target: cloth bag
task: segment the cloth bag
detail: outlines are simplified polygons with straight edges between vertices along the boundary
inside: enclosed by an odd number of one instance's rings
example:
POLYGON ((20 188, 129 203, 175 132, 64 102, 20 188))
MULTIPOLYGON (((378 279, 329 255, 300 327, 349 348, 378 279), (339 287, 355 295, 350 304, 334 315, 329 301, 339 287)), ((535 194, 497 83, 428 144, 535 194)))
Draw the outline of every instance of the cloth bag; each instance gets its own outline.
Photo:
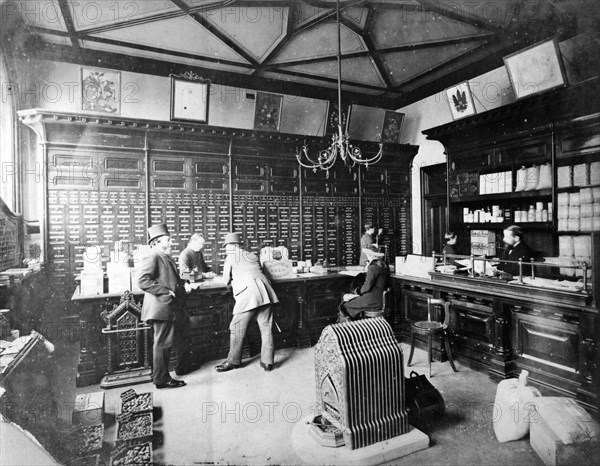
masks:
POLYGON ((548 163, 540 166, 539 171, 539 180, 536 189, 540 190, 545 189, 552 189, 552 170, 551 165, 548 163))
POLYGON ((535 397, 541 396, 540 392, 535 388, 527 385, 529 372, 523 369, 518 379, 514 378, 502 380, 498 384, 494 406, 493 419, 493 426, 494 432, 499 442, 504 442, 521 439, 529 433, 530 423, 534 417, 535 405, 534 401, 535 397))

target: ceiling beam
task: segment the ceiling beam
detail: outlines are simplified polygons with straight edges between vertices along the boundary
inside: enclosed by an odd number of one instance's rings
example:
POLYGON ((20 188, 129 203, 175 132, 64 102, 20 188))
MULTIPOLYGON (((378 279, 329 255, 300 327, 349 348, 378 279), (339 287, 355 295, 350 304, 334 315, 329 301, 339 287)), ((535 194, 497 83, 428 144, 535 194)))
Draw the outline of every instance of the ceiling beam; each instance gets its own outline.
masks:
POLYGON ((269 63, 271 59, 277 56, 280 51, 288 44, 291 39, 293 35, 293 25, 295 21, 296 17, 297 5, 290 5, 287 10, 288 14, 286 28, 286 34, 267 55, 267 56, 262 59, 262 64, 256 67, 252 74, 260 73, 265 63, 269 63))
POLYGON ((58 2, 60 10, 66 25, 67 31, 73 46, 75 49, 79 49, 80 46, 73 20, 69 7, 66 0, 59 0, 58 2))
POLYGON ((93 37, 87 37, 83 36, 81 40, 86 40, 92 42, 98 42, 128 48, 152 52, 184 58, 191 59, 213 63, 218 63, 230 66, 249 69, 253 67, 247 63, 206 56, 202 56, 188 53, 164 49, 145 45, 137 44, 110 39, 93 37))
MULTIPOLYGON (((489 35, 473 36, 463 38, 447 39, 443 39, 413 44, 409 44, 386 47, 378 49, 372 49, 346 53, 341 56, 345 59, 368 56, 372 54, 382 55, 390 53, 432 48, 440 46, 444 46, 458 44, 481 40, 488 40, 496 35, 490 34, 489 35)), ((263 69, 268 70, 268 69, 285 67, 308 64, 324 62, 335 60, 336 54, 285 62, 263 65, 263 69)))
POLYGON ((192 18, 213 35, 236 53, 244 58, 249 63, 256 68, 260 64, 253 56, 241 47, 232 39, 226 34, 222 32, 207 19, 207 18, 200 14, 191 14, 192 18))
POLYGON ((361 32, 357 27, 353 29, 355 32, 360 31, 360 34, 370 54, 372 60, 375 65, 377 70, 381 77, 383 79, 388 90, 393 89, 394 84, 391 78, 383 56, 377 52, 377 47, 372 38, 371 31, 373 30, 376 18, 376 14, 373 9, 369 8, 364 30, 361 32))
POLYGON ((499 39, 496 44, 484 46, 478 51, 474 50, 466 56, 460 56, 444 64, 447 69, 436 77, 432 77, 431 73, 423 74, 397 86, 397 90, 404 94, 400 97, 392 100, 392 105, 397 109, 417 101, 434 95, 459 82, 472 79, 504 65, 503 57, 524 47, 523 43, 515 43, 511 40, 499 39))
POLYGON ((421 7, 412 7, 414 11, 427 11, 441 15, 453 20, 467 24, 480 29, 496 33, 505 32, 505 29, 490 22, 486 22, 468 14, 468 13, 461 14, 458 10, 452 10, 451 7, 454 2, 449 2, 448 6, 438 0, 419 0, 421 7))
MULTIPOLYGON (((319 82, 325 82, 337 85, 337 77, 331 78, 324 76, 317 75, 290 70, 282 69, 275 69, 270 72, 284 74, 291 76, 294 76, 314 80, 318 83, 319 82)), ((357 83, 349 81, 344 81, 342 78, 342 85, 352 86, 359 87, 371 90, 375 90, 381 92, 385 92, 387 89, 383 87, 362 83, 357 83)))
MULTIPOLYGON (((211 67, 206 67, 175 63, 156 59, 142 58, 125 54, 91 50, 86 50, 86 53, 76 52, 73 47, 66 47, 55 44, 49 44, 44 47, 35 47, 27 50, 28 56, 39 59, 96 67, 105 66, 109 63, 112 69, 156 76, 167 77, 171 74, 180 74, 191 71, 204 78, 209 79, 216 90, 221 86, 228 86, 241 89, 247 89, 333 101, 337 100, 337 88, 322 87, 317 84, 313 85, 302 83, 285 81, 230 71, 217 70, 211 67)), ((391 109, 389 100, 379 98, 375 96, 352 91, 344 92, 346 102, 391 109)), ((313 80, 318 79, 313 76, 308 77, 313 80)), ((360 88, 360 84, 350 84, 360 88)))

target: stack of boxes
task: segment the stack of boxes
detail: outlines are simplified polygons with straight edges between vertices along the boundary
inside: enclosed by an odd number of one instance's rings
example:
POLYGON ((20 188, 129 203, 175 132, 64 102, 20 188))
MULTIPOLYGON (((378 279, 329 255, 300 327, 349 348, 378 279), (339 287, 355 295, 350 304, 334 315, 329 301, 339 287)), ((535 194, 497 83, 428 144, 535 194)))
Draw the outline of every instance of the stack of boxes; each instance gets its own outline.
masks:
POLYGON ((496 256, 496 237, 494 231, 486 230, 471 230, 471 254, 478 256, 484 255, 491 256, 496 256))
POLYGON ((600 187, 583 188, 576 192, 558 194, 558 209, 557 213, 558 219, 558 231, 587 232, 600 231, 600 187))
MULTIPOLYGON (((575 236, 567 235, 561 235, 559 238, 559 257, 565 260, 564 264, 579 265, 583 262, 590 264, 592 260, 591 253, 591 237, 587 235, 579 235, 575 236)), ((582 269, 578 269, 562 267, 560 270, 561 275, 572 277, 582 277, 583 273, 582 269)), ((591 278, 591 269, 588 269, 588 278, 591 278)))
POLYGON ((121 242, 114 242, 114 248, 110 256, 111 261, 107 263, 108 289, 108 293, 121 293, 128 290, 131 290, 131 274, 129 264, 129 254, 125 251, 121 242))
POLYGON ((578 231, 585 232, 600 231, 600 162, 593 162, 589 164, 585 163, 572 166, 559 166, 557 183, 559 188, 567 188, 580 187, 581 189, 570 192, 562 192, 558 194, 558 231, 578 231))
POLYGON ((83 255, 83 269, 81 273, 80 284, 80 291, 81 295, 96 295, 104 293, 104 273, 102 265, 102 251, 101 247, 96 245, 97 246, 90 246, 85 248, 83 255))
POLYGON ((115 294, 130 290, 137 294, 141 292, 138 286, 139 265, 149 249, 148 245, 133 245, 133 249, 127 249, 132 244, 116 242, 112 251, 109 255, 109 260, 106 264, 106 273, 108 280, 108 291, 104 287, 104 275, 102 250, 100 246, 86 247, 83 258, 83 270, 80 277, 80 295, 98 295, 106 292, 115 294))
POLYGON ((495 194, 508 192, 512 192, 512 171, 504 171, 502 172, 498 172, 479 175, 479 182, 480 190, 479 194, 483 195, 488 194, 495 194))

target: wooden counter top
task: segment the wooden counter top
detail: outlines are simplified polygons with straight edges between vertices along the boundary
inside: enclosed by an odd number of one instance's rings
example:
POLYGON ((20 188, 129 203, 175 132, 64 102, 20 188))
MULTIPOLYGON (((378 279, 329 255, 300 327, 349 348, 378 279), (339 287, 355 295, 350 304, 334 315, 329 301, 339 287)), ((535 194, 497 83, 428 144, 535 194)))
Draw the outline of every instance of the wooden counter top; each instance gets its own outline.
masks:
POLYGON ((431 279, 395 274, 390 275, 394 279, 401 280, 439 288, 439 287, 450 288, 456 292, 469 292, 484 293, 488 296, 494 296, 526 302, 541 302, 549 304, 560 304, 579 308, 587 307, 596 312, 592 306, 592 298, 590 294, 565 290, 557 290, 532 286, 525 284, 508 283, 507 281, 499 279, 478 277, 470 277, 466 275, 452 274, 444 274, 437 272, 430 272, 431 279))
MULTIPOLYGON (((281 279, 271 281, 275 288, 280 284, 284 284, 306 282, 313 282, 321 280, 328 280, 336 278, 352 278, 348 275, 343 273, 346 269, 342 267, 329 268, 327 273, 322 274, 306 273, 297 274, 281 279)), ((228 287, 224 283, 222 275, 211 279, 205 279, 199 282, 191 283, 193 293, 197 291, 219 291, 217 290, 227 291, 228 287)), ((72 301, 78 301, 94 299, 108 299, 120 297, 122 293, 105 293, 94 295, 81 295, 78 286, 72 296, 72 301)), ((134 296, 143 296, 143 292, 134 292, 134 296)))

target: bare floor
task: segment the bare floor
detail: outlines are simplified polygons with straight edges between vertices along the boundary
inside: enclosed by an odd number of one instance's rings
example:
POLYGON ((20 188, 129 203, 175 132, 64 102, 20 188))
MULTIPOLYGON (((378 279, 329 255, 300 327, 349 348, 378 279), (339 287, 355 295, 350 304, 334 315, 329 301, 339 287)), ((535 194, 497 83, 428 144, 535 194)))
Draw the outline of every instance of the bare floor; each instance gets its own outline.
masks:
MULTIPOLYGON (((272 372, 263 372, 258 357, 244 361, 243 368, 224 373, 215 372, 214 367, 220 361, 206 362, 199 369, 183 377, 188 386, 178 389, 156 390, 151 384, 132 386, 138 392, 153 391, 155 408, 154 460, 161 464, 185 465, 213 463, 224 464, 307 464, 307 451, 322 448, 316 444, 292 442, 294 429, 302 428, 298 423, 315 411, 314 348, 277 350, 276 367, 272 372)), ((436 362, 432 367, 433 376, 431 381, 442 394, 446 404, 446 416, 438 423, 421 429, 430 436, 430 448, 396 460, 392 464, 461 465, 539 465, 543 464, 529 445, 529 439, 499 444, 494 435, 491 419, 496 386, 488 377, 458 364, 459 373, 452 372, 449 364, 436 362)), ((125 388, 106 390, 106 411, 113 420, 121 401, 119 395, 125 388)), ((426 374, 426 352, 416 349, 411 370, 426 374)), ((105 454, 110 454, 116 434, 115 425, 109 420, 105 436, 105 454)), ((97 386, 83 388, 78 391, 100 390, 97 386)), ((402 344, 405 360, 409 348, 402 344)))

